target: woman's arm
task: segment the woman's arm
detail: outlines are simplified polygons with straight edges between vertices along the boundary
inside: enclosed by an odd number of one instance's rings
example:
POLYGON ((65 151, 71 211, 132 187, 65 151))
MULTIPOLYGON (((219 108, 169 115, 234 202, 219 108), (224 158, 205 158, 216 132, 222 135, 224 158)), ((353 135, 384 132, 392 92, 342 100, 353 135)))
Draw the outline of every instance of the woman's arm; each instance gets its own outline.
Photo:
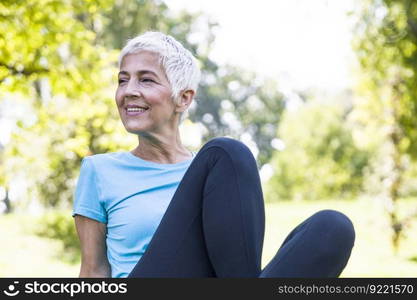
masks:
POLYGON ((106 247, 106 224, 97 221, 77 214, 74 218, 77 231, 81 246, 81 267, 79 277, 111 277, 111 269, 107 258, 106 247))

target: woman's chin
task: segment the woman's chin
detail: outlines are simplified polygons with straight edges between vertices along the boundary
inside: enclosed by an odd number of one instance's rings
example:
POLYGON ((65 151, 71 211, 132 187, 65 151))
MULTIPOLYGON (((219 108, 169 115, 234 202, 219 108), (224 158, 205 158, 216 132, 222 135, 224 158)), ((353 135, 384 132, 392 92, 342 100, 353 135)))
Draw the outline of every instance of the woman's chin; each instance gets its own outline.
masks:
POLYGON ((134 126, 127 124, 124 126, 127 132, 134 134, 142 133, 147 131, 147 128, 145 126, 141 126, 137 125, 134 126))
POLYGON ((132 133, 138 133, 142 132, 147 131, 148 127, 145 123, 144 125, 143 122, 135 122, 127 121, 129 122, 124 122, 124 126, 127 132, 132 133))
POLYGON ((126 131, 132 134, 138 134, 146 132, 147 131, 143 128, 135 127, 134 128, 130 127, 125 127, 126 131))

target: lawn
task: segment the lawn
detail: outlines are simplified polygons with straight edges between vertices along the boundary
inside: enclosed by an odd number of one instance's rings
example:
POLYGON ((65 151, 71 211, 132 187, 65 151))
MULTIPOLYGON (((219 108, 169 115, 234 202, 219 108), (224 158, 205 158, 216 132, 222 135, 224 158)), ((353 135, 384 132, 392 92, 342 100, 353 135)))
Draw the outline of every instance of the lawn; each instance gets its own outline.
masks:
MULTIPOLYGON (((324 202, 290 202, 266 204, 266 227, 263 258, 263 266, 272 258, 287 234, 298 224, 315 212, 324 209, 336 209, 348 215, 354 223, 356 231, 356 241, 350 260, 341 277, 416 277, 417 271, 417 219, 407 230, 407 236, 402 242, 398 255, 393 255, 390 243, 390 231, 384 211, 379 203, 366 199, 356 201, 342 202, 328 201, 324 202)), ((35 218, 29 215, 13 214, 5 216, 0 214, 0 277, 78 277, 79 263, 74 264, 65 263, 62 259, 62 246, 59 241, 37 237, 33 233, 35 218)), ((417 203, 412 201, 404 201, 400 211, 404 213, 417 207, 417 203)))
MULTIPOLYGON (((355 246, 352 251, 351 257, 341 277, 416 277, 417 273, 417 220, 413 222, 407 232, 407 237, 402 240, 401 247, 397 255, 393 254, 390 241, 390 230, 388 219, 382 206, 377 202, 368 199, 346 202, 345 201, 309 202, 293 203, 295 202, 268 204, 266 210, 266 228, 263 257, 263 266, 272 258, 286 236, 295 226, 314 213, 322 209, 334 209, 344 213, 351 219, 354 225, 356 234, 355 246)), ((401 206, 400 212, 404 214, 417 207, 416 201, 404 201, 401 206)))

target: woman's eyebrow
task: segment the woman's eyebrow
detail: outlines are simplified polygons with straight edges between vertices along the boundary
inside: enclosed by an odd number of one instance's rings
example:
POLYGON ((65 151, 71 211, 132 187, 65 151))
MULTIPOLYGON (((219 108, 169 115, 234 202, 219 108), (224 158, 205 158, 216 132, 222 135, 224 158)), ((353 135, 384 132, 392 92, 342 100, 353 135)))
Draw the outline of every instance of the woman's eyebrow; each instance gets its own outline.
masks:
MULTIPOLYGON (((141 70, 136 72, 139 75, 150 74, 158 78, 158 75, 154 72, 150 70, 141 70)), ((118 74, 118 76, 123 75, 129 75, 129 72, 125 71, 120 71, 118 74)))
POLYGON ((120 71, 118 74, 118 76, 123 75, 129 75, 129 73, 125 71, 120 71))
POLYGON ((157 73, 153 72, 155 71, 147 70, 141 70, 137 72, 137 73, 141 75, 146 74, 150 74, 156 77, 158 77, 157 73))

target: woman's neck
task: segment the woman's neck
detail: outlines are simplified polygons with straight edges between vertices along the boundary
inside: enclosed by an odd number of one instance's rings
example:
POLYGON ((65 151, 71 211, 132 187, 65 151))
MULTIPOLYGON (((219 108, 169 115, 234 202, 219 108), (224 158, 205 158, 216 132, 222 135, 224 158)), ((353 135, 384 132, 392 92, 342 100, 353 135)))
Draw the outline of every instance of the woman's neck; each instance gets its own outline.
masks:
POLYGON ((177 134, 170 136, 144 135, 139 135, 139 144, 131 153, 145 160, 165 164, 171 164, 180 162, 191 158, 192 154, 189 150, 182 145, 180 137, 178 131, 177 134))

